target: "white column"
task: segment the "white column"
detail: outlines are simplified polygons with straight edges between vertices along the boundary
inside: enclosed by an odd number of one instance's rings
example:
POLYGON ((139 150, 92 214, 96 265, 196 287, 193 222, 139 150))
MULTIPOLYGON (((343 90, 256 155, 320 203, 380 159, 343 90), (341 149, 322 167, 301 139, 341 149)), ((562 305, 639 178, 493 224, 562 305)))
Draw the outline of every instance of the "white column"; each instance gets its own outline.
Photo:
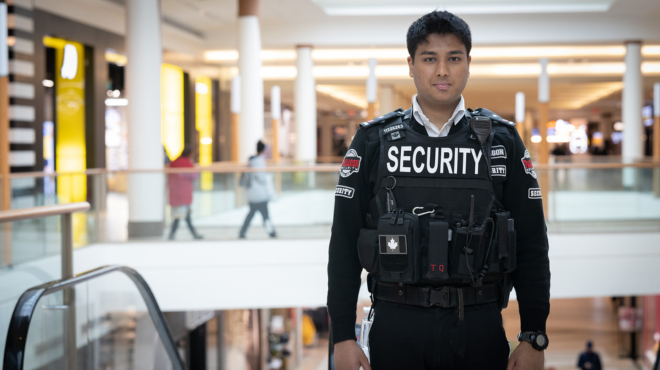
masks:
POLYGON ((280 159, 280 155, 279 138, 280 137, 279 128, 281 120, 281 101, 280 86, 275 85, 271 89, 271 98, 270 102, 271 108, 272 130, 271 134, 272 140, 271 148, 272 152, 272 158, 274 162, 278 163, 280 159))
POLYGON ((520 123, 524 122, 525 118, 525 94, 522 92, 518 92, 515 96, 515 121, 516 123, 520 123))
MULTIPOLYGON (((128 0, 126 4, 127 29, 126 38, 127 56, 130 64, 127 68, 127 93, 129 101, 128 109, 128 127, 129 153, 128 166, 130 170, 162 170, 164 165, 164 150, 161 141, 161 69, 162 59, 160 6, 158 0, 128 0)), ((163 234, 164 200, 164 182, 162 173, 129 174, 128 183, 129 219, 128 232, 130 236, 158 236, 163 234)))
POLYGON ((394 89, 392 85, 382 85, 380 89, 379 96, 379 107, 381 115, 388 113, 398 108, 399 107, 394 105, 396 104, 394 94, 394 89))
POLYGON ((654 116, 653 137, 653 156, 654 160, 660 160, 660 82, 654 84, 653 91, 653 112, 654 116))
POLYGON ((639 158, 643 156, 642 143, 641 139, 642 135, 642 121, 641 117, 642 99, 641 47, 641 42, 628 42, 626 46, 625 64, 626 68, 623 78, 624 85, 622 95, 622 119, 624 126, 624 136, 622 146, 622 156, 625 161, 631 161, 639 158))
POLYGON ((260 73, 262 64, 260 59, 261 45, 259 19, 256 15, 244 15, 239 17, 239 73, 241 77, 241 108, 239 134, 239 162, 246 162, 250 156, 256 154, 256 143, 264 137, 264 99, 263 80, 260 73))
POLYGON ((525 130, 524 124, 525 118, 525 94, 522 92, 517 92, 515 96, 515 118, 516 128, 524 144, 526 136, 530 136, 525 130))
POLYGON ((296 151, 295 158, 297 162, 313 163, 316 158, 317 146, 316 98, 315 81, 312 73, 313 63, 311 53, 313 49, 309 46, 297 46, 297 74, 295 84, 295 114, 296 136, 296 151))
POLYGON ((376 67, 378 63, 376 58, 368 58, 369 74, 367 78, 366 85, 366 97, 368 104, 368 112, 367 119, 370 120, 376 117, 375 110, 375 105, 377 98, 377 94, 378 82, 375 71, 376 67))

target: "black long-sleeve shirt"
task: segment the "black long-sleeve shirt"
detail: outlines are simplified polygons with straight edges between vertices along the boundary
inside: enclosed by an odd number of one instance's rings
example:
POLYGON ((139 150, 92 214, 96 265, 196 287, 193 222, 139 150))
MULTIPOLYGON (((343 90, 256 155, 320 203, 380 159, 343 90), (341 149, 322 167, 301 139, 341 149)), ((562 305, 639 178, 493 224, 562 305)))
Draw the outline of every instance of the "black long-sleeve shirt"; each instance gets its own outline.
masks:
MULTIPOLYGON (((503 150, 492 157, 492 165, 506 165, 506 176, 493 176, 493 184, 496 195, 514 220, 517 233, 517 267, 511 275, 519 304, 522 331, 544 331, 549 309, 550 276, 548 254, 548 244, 541 197, 538 182, 527 151, 515 128, 496 123, 493 123, 507 128, 495 130, 492 148, 503 150)), ((335 343, 355 338, 356 307, 361 281, 360 277, 362 269, 358 258, 357 241, 361 227, 365 227, 366 214, 373 195, 380 155, 379 139, 370 141, 366 130, 378 130, 377 124, 358 129, 350 147, 361 158, 357 169, 340 177, 335 199, 334 215, 329 250, 328 279, 328 309, 335 343), (347 194, 345 187, 355 189, 347 194)), ((469 123, 465 117, 457 124, 451 127, 450 136, 469 123)), ((411 128, 422 134, 428 135, 423 127, 412 118, 411 128)))

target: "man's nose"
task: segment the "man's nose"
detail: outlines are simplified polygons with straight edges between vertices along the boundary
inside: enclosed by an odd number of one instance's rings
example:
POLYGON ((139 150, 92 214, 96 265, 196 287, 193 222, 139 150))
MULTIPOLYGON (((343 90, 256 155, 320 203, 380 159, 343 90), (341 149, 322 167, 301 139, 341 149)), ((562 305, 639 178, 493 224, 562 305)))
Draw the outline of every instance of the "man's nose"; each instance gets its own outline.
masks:
POLYGON ((448 76, 448 71, 447 64, 446 62, 441 60, 440 62, 439 60, 438 66, 436 72, 437 76, 448 76))

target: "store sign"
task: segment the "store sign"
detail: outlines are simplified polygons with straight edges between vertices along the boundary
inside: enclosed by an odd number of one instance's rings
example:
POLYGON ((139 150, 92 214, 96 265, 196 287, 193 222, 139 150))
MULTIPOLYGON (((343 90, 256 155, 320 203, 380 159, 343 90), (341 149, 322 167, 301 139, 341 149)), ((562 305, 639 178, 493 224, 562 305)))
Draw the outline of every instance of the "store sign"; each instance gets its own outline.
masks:
POLYGON ((168 64, 162 64, 161 86, 161 105, 162 109, 161 134, 162 143, 170 160, 174 160, 178 158, 183 150, 184 146, 184 89, 183 70, 176 66, 168 64))
POLYGON ((66 79, 72 80, 76 77, 78 69, 78 58, 79 60, 77 49, 74 45, 68 43, 64 45, 63 53, 63 57, 61 69, 61 78, 66 79))

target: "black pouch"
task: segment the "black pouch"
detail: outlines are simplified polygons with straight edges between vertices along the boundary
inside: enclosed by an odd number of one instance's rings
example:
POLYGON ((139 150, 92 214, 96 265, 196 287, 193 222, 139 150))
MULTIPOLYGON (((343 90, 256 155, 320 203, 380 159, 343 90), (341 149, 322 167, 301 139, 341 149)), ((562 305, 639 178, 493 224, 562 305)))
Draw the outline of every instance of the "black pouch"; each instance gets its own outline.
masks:
POLYGON ((421 261, 420 230, 418 216, 414 214, 405 212, 402 209, 397 211, 385 214, 379 220, 378 228, 379 262, 379 275, 382 282, 405 283, 415 283, 420 279, 421 261))
POLYGON ((443 280, 449 278, 449 235, 450 231, 448 222, 442 221, 431 221, 429 224, 428 251, 428 266, 425 278, 429 280, 443 280))
POLYGON ((514 229, 514 221, 510 217, 509 212, 502 212, 494 214, 497 224, 497 256, 499 263, 494 265, 499 265, 499 272, 508 273, 512 272, 516 266, 516 232, 514 229))
POLYGON ((359 260, 363 268, 370 273, 377 273, 379 265, 378 262, 378 229, 368 229, 362 228, 360 232, 357 243, 359 260))
POLYGON ((451 243, 451 254, 450 273, 451 277, 468 278, 475 278, 479 271, 483 262, 485 251, 485 240, 487 235, 485 225, 470 228, 464 227, 452 227, 453 239, 451 243))

